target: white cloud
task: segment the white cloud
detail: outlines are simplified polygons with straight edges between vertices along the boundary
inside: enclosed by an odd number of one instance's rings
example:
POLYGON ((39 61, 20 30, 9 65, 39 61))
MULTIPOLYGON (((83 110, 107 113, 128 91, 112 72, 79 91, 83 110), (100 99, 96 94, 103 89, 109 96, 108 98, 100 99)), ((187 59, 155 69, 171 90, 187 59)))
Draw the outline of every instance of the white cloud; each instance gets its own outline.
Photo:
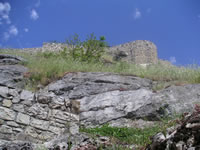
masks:
POLYGON ((139 9, 137 7, 134 13, 134 19, 138 19, 142 17, 142 15, 139 9))
POLYGON ((6 32, 4 32, 3 38, 6 42, 10 37, 14 36, 17 36, 18 34, 18 29, 13 25, 11 26, 10 26, 9 30, 6 32))
POLYGON ((172 55, 169 59, 169 61, 173 64, 177 63, 176 62, 176 58, 173 56, 172 55))
POLYGON ((24 28, 25 33, 26 32, 29 32, 29 29, 28 28, 24 28))
POLYGON ((18 34, 18 30, 13 24, 9 29, 9 34, 12 35, 17 36, 18 34))
POLYGON ((2 3, 0 1, 0 24, 3 24, 3 20, 4 21, 8 24, 12 23, 11 22, 9 16, 9 15, 11 8, 10 4, 8 2, 2 3))
POLYGON ((39 16, 36 10, 34 9, 32 9, 30 16, 31 19, 36 20, 40 17, 39 16))

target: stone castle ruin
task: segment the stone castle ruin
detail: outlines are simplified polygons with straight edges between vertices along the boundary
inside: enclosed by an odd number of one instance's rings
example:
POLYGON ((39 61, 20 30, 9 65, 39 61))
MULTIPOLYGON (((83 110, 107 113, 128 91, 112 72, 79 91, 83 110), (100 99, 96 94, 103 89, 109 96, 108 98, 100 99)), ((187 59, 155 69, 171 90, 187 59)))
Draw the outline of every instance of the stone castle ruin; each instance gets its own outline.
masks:
MULTIPOLYGON (((149 41, 145 40, 138 40, 136 41, 130 42, 116 46, 110 47, 106 49, 106 52, 112 56, 114 60, 121 61, 126 61, 130 63, 141 64, 157 64, 158 62, 157 52, 157 48, 155 44, 149 41)), ((40 52, 48 51, 52 52, 56 51, 60 51, 67 47, 67 44, 63 43, 50 43, 46 42, 48 43, 43 43, 43 45, 42 47, 34 48, 29 48, 19 49, 21 50, 29 52, 35 52, 42 51, 40 52)))
MULTIPOLYGON (((115 60, 119 60, 131 62, 137 64, 157 64, 158 62, 157 52, 157 48, 155 44, 149 41, 145 40, 136 40, 138 41, 130 42, 116 46, 106 49, 107 52, 112 55, 115 60)), ((45 50, 52 51, 59 51, 64 49, 64 47, 67 47, 67 44, 59 43, 43 43, 43 47, 40 49, 43 51, 47 51, 45 50)))
POLYGON ((157 48, 156 45, 149 41, 143 40, 138 40, 136 41, 127 43, 116 46, 109 48, 109 53, 113 56, 115 60, 120 60, 125 61, 132 62, 136 64, 157 64, 158 62, 157 52, 157 48))

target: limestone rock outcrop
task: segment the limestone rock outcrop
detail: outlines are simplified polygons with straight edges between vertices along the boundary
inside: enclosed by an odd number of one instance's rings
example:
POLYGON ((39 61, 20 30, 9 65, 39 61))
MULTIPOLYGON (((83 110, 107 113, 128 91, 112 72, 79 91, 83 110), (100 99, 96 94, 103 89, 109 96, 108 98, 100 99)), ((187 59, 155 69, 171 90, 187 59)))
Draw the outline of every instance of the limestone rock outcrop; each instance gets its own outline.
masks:
POLYGON ((13 65, 21 63, 26 62, 26 60, 18 56, 16 56, 5 54, 0 54, 0 65, 13 65))
POLYGON ((26 60, 20 57, 15 56, 11 55, 4 54, 0 54, 0 85, 4 85, 10 87, 18 87, 23 88, 25 84, 24 82, 24 78, 23 77, 24 73, 28 72, 28 69, 20 64, 21 63, 25 62, 26 60))
POLYGON ((130 127, 136 124, 138 119, 144 119, 150 121, 159 121, 163 117, 172 116, 176 114, 180 114, 189 111, 191 111, 195 103, 198 103, 200 100, 199 92, 200 88, 199 84, 195 85, 173 86, 155 93, 152 90, 152 81, 131 76, 124 76, 115 74, 107 73, 69 73, 63 77, 64 78, 48 85, 45 89, 46 91, 55 93, 57 95, 62 96, 66 98, 80 102, 80 123, 86 126, 92 126, 101 125, 107 123, 117 126, 126 126, 130 127))

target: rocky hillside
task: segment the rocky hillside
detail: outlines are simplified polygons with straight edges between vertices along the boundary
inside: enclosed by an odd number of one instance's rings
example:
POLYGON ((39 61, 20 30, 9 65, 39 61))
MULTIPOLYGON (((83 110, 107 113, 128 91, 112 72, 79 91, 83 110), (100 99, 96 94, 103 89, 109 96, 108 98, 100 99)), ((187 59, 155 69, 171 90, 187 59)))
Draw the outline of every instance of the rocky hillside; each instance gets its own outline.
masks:
POLYGON ((79 127, 83 128, 96 127, 101 126, 106 124, 115 127, 127 127, 142 128, 152 126, 164 118, 170 117, 187 112, 191 112, 196 104, 200 101, 200 84, 177 86, 172 86, 156 92, 152 89, 156 81, 128 75, 123 75, 111 73, 93 72, 71 72, 67 73, 60 79, 49 84, 45 87, 36 92, 34 92, 24 89, 25 77, 29 70, 22 65, 25 60, 22 58, 10 55, 0 55, 0 149, 37 149, 41 146, 50 149, 67 149, 78 150, 95 149, 102 144, 109 143, 110 139, 106 137, 99 137, 95 139, 86 134, 79 132, 79 127))

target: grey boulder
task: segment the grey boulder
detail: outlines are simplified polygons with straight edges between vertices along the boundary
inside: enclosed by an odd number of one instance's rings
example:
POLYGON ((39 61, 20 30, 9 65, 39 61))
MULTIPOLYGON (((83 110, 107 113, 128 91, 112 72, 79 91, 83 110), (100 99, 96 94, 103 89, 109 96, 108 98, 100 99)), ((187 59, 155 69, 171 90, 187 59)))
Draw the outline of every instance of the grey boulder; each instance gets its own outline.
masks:
POLYGON ((195 104, 200 102, 200 93, 199 95, 200 88, 199 84, 194 85, 176 86, 172 86, 166 89, 160 91, 156 93, 152 91, 152 81, 132 76, 125 76, 116 74, 108 73, 85 73, 80 72, 76 73, 69 73, 65 75, 62 79, 50 84, 50 85, 45 88, 48 92, 52 92, 55 94, 70 100, 75 100, 80 102, 80 123, 88 127, 102 125, 106 123, 115 126, 137 126, 138 122, 144 124, 141 126, 148 126, 155 121, 160 121, 162 118, 169 117, 186 112, 192 110, 195 104))
POLYGON ((200 98, 199 93, 200 89, 200 85, 188 85, 184 86, 173 86, 163 90, 162 92, 154 93, 149 90, 145 89, 141 89, 133 91, 117 91, 105 93, 80 99, 81 109, 80 119, 82 123, 86 125, 91 126, 99 125, 107 123, 111 123, 111 125, 120 126, 135 126, 136 120, 142 119, 146 121, 159 121, 163 118, 170 117, 174 117, 175 115, 179 115, 185 112, 191 112, 196 104, 200 103, 200 98))
POLYGON ((28 69, 26 67, 19 65, 3 65, 1 66, 0 64, 0 85, 1 85, 14 88, 17 87, 21 88, 24 87, 24 76, 23 78, 24 73, 28 72, 28 69))
POLYGON ((25 62, 27 61, 21 57, 17 56, 10 55, 6 54, 0 54, 0 65, 13 65, 25 62))

